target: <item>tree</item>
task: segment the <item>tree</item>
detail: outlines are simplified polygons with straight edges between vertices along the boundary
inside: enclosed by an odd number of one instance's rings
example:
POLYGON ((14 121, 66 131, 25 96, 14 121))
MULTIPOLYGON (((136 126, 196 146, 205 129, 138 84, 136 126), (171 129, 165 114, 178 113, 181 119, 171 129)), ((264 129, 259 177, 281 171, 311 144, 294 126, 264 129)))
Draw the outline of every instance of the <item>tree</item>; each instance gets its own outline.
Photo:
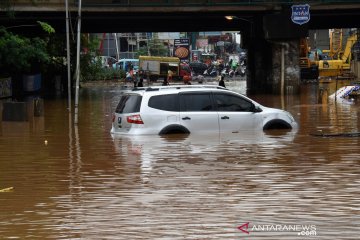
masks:
POLYGON ((10 75, 20 71, 21 72, 32 72, 35 68, 39 67, 39 64, 48 62, 50 57, 47 52, 46 45, 46 41, 38 37, 33 38, 29 38, 17 35, 7 31, 4 27, 0 27, 0 72, 3 75, 10 75))
POLYGON ((150 54, 152 56, 161 56, 165 57, 168 56, 168 48, 158 39, 153 39, 148 41, 148 46, 140 47, 137 53, 137 57, 141 55, 146 56, 150 54))

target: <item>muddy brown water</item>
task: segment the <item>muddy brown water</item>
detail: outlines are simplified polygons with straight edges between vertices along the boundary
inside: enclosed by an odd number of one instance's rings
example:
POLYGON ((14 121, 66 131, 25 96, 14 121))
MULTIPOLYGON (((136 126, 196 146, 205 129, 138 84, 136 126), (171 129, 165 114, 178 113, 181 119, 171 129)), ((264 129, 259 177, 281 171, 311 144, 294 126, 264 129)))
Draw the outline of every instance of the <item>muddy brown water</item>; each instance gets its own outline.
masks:
MULTIPOLYGON (((0 239, 284 239, 360 239, 360 160, 359 137, 315 137, 311 133, 359 132, 359 102, 337 103, 328 101, 327 95, 334 91, 334 84, 303 84, 300 96, 255 95, 250 97, 267 106, 286 109, 293 114, 299 124, 298 131, 245 132, 234 135, 180 135, 164 137, 156 136, 119 137, 110 135, 111 115, 120 90, 120 86, 97 86, 85 87, 80 90, 79 115, 79 124, 74 126, 72 116, 68 115, 66 98, 44 99, 42 113, 23 122, 2 121, 0 130, 0 189, 14 187, 11 191, 0 192, 0 239)), ((242 93, 246 93, 244 81, 226 83, 228 87, 242 93)))

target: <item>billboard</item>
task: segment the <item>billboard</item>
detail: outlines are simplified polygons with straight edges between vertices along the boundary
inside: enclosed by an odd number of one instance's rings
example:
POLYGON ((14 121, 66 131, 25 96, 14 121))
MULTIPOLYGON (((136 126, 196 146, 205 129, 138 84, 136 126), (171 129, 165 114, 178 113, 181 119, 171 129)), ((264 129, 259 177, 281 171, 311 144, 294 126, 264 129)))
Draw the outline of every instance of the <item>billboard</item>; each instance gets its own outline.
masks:
POLYGON ((181 61, 189 60, 190 55, 190 51, 189 47, 190 43, 189 39, 185 38, 181 39, 174 39, 174 46, 173 55, 174 57, 178 57, 181 61))

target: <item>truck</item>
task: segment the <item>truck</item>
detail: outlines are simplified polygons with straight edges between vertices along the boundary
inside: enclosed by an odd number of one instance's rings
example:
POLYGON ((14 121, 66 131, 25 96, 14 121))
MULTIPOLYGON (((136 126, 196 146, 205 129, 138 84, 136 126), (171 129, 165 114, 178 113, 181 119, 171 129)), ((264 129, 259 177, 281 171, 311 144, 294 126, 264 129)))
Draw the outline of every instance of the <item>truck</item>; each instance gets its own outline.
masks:
POLYGON ((181 63, 179 57, 171 57, 149 56, 139 56, 139 70, 143 76, 150 79, 150 81, 155 81, 160 78, 166 78, 168 74, 168 70, 171 70, 173 73, 173 79, 184 80, 182 79, 186 76, 187 79, 191 78, 191 70, 189 66, 185 63, 181 63))

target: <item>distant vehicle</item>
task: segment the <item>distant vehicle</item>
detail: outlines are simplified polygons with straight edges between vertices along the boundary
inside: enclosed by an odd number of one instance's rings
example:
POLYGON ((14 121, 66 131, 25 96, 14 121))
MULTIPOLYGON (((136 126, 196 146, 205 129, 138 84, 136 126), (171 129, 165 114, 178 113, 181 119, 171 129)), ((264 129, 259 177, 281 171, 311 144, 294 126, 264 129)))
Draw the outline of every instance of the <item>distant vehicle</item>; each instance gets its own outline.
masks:
POLYGON ((155 81, 159 78, 167 77, 169 69, 173 74, 173 78, 181 80, 185 76, 191 76, 191 70, 190 72, 186 70, 186 66, 184 64, 180 63, 180 59, 177 57, 170 57, 150 56, 139 56, 139 69, 145 76, 149 75, 150 80, 155 81))
POLYGON ((103 68, 109 68, 117 61, 114 57, 108 56, 98 56, 94 58, 94 61, 100 61, 103 68))
POLYGON ((218 76, 218 70, 216 66, 214 65, 212 65, 206 69, 203 73, 204 76, 209 76, 214 77, 218 76))
POLYGON ((200 62, 190 62, 190 64, 189 64, 191 68, 195 75, 202 75, 207 68, 208 70, 208 65, 204 63, 200 62))
POLYGON ((109 68, 117 61, 116 58, 115 58, 108 56, 99 56, 101 60, 102 66, 106 68, 109 68))
POLYGON ((168 86, 164 86, 144 88, 135 88, 132 90, 123 92, 115 111, 112 116, 112 124, 111 133, 136 135, 153 134, 158 135, 177 133, 233 133, 241 131, 260 131, 272 129, 290 129, 297 128, 297 124, 291 114, 283 110, 265 107, 243 95, 226 89, 222 87, 211 85, 172 85, 168 86))
POLYGON ((121 59, 112 65, 114 69, 121 69, 127 72, 129 71, 129 68, 131 64, 135 73, 136 72, 139 70, 139 59, 121 59))

